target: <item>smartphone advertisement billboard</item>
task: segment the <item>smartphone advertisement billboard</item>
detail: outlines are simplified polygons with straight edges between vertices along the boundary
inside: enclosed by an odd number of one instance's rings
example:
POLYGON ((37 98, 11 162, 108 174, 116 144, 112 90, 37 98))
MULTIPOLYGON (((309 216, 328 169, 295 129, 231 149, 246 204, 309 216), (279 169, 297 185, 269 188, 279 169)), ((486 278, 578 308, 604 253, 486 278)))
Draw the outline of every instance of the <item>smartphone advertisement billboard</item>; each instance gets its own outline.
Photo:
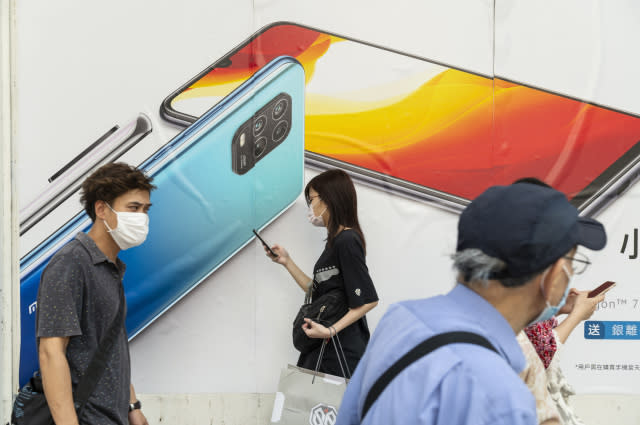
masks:
MULTIPOLYGON (((317 6, 302 8, 284 0, 270 3, 236 2, 230 11, 226 4, 191 0, 188 7, 159 9, 157 21, 148 22, 145 9, 121 1, 119 12, 107 6, 97 9, 69 1, 55 7, 44 1, 17 4, 16 141, 21 234, 22 350, 21 383, 37 368, 34 333, 35 299, 40 273, 54 251, 91 223, 78 205, 78 183, 104 162, 119 160, 140 166, 156 178, 149 240, 144 245, 121 254, 128 267, 125 279, 133 374, 138 392, 274 392, 282 365, 296 361, 290 339, 291 323, 304 297, 284 271, 268 260, 252 229, 270 242, 283 245, 309 271, 324 247, 325 232, 307 224, 304 183, 323 170, 340 167, 356 182, 360 217, 367 240, 367 263, 382 303, 368 315, 372 330, 391 302, 446 293, 455 283, 449 256, 455 249, 457 216, 464 207, 488 186, 535 176, 563 192, 581 213, 603 221, 610 239, 604 252, 585 252, 593 265, 573 281, 578 290, 592 290, 607 280, 616 282, 591 318, 572 333, 562 352, 564 374, 580 393, 637 393, 640 292, 633 284, 638 253, 638 225, 634 213, 640 205, 640 104, 637 99, 639 60, 619 52, 616 42, 632 38, 635 28, 623 31, 627 10, 608 4, 597 29, 577 23, 579 37, 567 30, 575 21, 563 7, 549 15, 543 9, 506 1, 494 5, 461 0, 457 4, 399 2, 394 11, 403 17, 390 22, 385 11, 370 10, 362 23, 347 19, 356 6, 336 5, 346 11, 340 19, 317 6), (186 370, 169 370, 178 357, 186 370), (531 29, 532 22, 549 29, 549 34, 531 29), (460 20, 457 8, 464 6, 470 16, 460 20), (119 22, 123 31, 115 31, 108 23, 119 22)), ((582 10, 584 21, 595 19, 589 10, 582 10)))

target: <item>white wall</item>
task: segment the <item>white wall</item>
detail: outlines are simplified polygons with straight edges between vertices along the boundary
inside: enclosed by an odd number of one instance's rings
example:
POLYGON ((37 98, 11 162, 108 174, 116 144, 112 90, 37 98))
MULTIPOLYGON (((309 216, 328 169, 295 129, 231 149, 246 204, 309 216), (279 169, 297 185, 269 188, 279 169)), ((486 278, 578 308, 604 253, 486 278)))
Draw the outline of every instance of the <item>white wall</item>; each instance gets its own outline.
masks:
POLYGON ((18 385, 19 335, 13 330, 19 326, 19 287, 14 284, 18 271, 17 263, 18 247, 15 210, 17 205, 15 198, 16 183, 13 173, 14 144, 12 138, 12 109, 11 105, 12 85, 12 60, 11 32, 13 28, 12 5, 10 1, 0 0, 0 194, 0 360, 0 422, 9 421, 13 396, 18 385))

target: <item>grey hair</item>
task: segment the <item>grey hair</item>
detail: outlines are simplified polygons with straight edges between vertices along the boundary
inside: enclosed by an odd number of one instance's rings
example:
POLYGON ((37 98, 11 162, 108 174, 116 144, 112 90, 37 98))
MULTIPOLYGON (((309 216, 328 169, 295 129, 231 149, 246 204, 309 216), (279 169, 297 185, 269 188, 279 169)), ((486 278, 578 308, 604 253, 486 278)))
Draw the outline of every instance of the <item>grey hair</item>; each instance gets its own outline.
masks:
MULTIPOLYGON (((503 272, 507 267, 505 262, 497 258, 488 255, 476 248, 471 248, 457 252, 451 256, 453 260, 453 266, 462 276, 462 283, 468 286, 474 283, 479 283, 483 286, 487 286, 492 274, 503 272)), ((515 287, 520 286, 528 282, 542 272, 537 272, 525 276, 514 278, 505 278, 497 279, 506 287, 515 287)))

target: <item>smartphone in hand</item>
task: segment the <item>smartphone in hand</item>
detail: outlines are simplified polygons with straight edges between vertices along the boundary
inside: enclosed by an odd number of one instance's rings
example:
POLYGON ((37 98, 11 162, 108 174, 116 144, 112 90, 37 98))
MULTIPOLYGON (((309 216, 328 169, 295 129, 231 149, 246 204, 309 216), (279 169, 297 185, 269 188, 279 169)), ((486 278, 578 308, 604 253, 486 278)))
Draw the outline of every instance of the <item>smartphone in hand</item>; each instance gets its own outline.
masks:
POLYGON ((592 298, 606 292, 612 288, 616 285, 616 283, 612 281, 606 281, 601 285, 594 289, 588 293, 588 298, 592 298))
POLYGON ((270 247, 262 238, 255 229, 252 229, 253 232, 263 245, 269 252, 271 256, 275 258, 278 257, 278 253, 277 255, 270 247))

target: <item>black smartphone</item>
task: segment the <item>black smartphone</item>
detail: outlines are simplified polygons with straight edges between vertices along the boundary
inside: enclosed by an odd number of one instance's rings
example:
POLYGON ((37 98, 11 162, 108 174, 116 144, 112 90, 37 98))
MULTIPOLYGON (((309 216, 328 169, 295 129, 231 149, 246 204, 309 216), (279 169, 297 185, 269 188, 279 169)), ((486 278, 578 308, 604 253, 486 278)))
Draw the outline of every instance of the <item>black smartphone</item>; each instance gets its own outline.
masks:
POLYGON ((564 193, 583 215, 595 215, 615 199, 640 177, 640 117, 496 76, 485 75, 294 23, 277 22, 263 28, 170 94, 161 105, 161 115, 166 120, 186 127, 274 56, 285 54, 296 57, 306 70, 305 163, 318 169, 341 168, 363 183, 436 204, 458 212, 487 187, 496 184, 508 184, 521 177, 537 177, 564 193))
POLYGON ((269 252, 272 257, 279 257, 262 238, 255 229, 252 229, 253 232, 263 245, 269 252))

